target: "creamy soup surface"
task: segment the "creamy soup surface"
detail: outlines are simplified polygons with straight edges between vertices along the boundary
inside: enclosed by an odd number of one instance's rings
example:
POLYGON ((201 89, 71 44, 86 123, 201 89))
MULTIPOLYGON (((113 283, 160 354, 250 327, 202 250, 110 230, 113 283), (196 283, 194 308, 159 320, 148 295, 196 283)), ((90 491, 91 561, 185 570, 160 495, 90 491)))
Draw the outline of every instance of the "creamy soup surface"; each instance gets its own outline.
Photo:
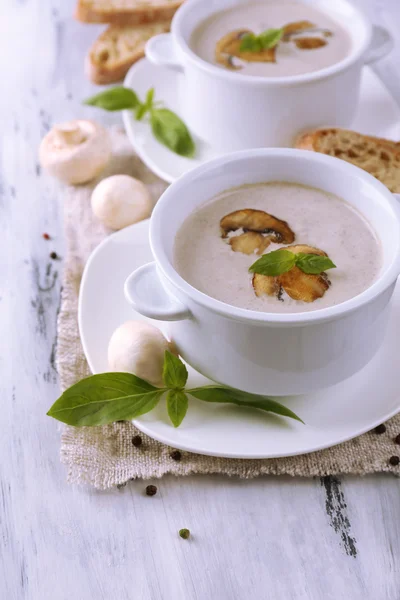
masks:
POLYGON ((276 77, 299 75, 316 71, 332 65, 344 59, 351 51, 351 37, 343 27, 329 16, 309 5, 298 2, 280 1, 238 5, 230 9, 215 13, 198 25, 191 36, 190 45, 193 51, 205 61, 245 75, 276 77), (307 21, 316 27, 302 31, 298 31, 282 39, 276 47, 273 58, 275 62, 267 62, 250 55, 251 61, 247 60, 249 55, 231 55, 229 49, 222 54, 224 65, 217 59, 216 50, 218 42, 230 32, 248 30, 257 35, 269 29, 279 29, 290 23, 298 23, 307 21), (297 39, 305 37, 319 38, 325 46, 305 49, 298 47, 297 39))
MULTIPOLYGON (((176 235, 174 250, 174 265, 179 274, 190 284, 202 292, 222 302, 246 309, 263 312, 292 313, 316 310, 338 304, 359 294, 369 287, 378 276, 382 263, 382 251, 380 242, 373 228, 361 214, 348 203, 335 196, 318 189, 295 184, 274 182, 263 184, 248 185, 225 191, 196 210, 185 220, 176 235), (264 211, 286 222, 296 236, 293 244, 305 244, 324 251, 338 268, 326 271, 330 285, 323 295, 312 302, 294 300, 281 288, 279 296, 256 296, 248 268, 260 257, 255 252, 249 255, 233 250, 229 242, 232 237, 243 233, 243 228, 229 233, 225 239, 221 236, 220 221, 227 214, 246 208, 264 211)), ((262 254, 290 246, 272 242, 262 254)))

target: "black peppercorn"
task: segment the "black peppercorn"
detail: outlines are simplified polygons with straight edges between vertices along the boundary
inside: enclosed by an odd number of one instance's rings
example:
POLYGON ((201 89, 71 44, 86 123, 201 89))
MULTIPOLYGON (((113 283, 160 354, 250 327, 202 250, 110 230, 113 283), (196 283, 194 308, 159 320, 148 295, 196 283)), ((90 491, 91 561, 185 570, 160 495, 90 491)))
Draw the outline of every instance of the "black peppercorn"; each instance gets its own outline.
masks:
POLYGON ((190 530, 185 528, 179 530, 179 536, 184 539, 188 539, 190 536, 190 530))
POLYGON ((390 465, 395 466, 399 465, 400 461, 400 460, 399 456, 394 455, 390 457, 389 461, 390 465))
POLYGON ((175 450, 170 453, 170 457, 174 460, 176 461, 180 461, 182 457, 182 455, 180 451, 179 450, 175 450))
POLYGON ((382 434, 386 432, 386 428, 385 424, 381 424, 377 426, 374 431, 378 434, 382 434))
POLYGON ((148 485, 146 488, 146 495, 149 496, 154 496, 157 492, 157 487, 153 485, 148 485))
POLYGON ((57 253, 53 251, 53 252, 50 253, 50 258, 54 260, 57 260, 58 258, 58 257, 57 253))
POLYGON ((394 439, 394 441, 395 443, 400 445, 400 434, 398 434, 394 439))
POLYGON ((133 446, 138 447, 140 447, 142 444, 142 439, 140 435, 136 435, 132 437, 132 442, 133 446))

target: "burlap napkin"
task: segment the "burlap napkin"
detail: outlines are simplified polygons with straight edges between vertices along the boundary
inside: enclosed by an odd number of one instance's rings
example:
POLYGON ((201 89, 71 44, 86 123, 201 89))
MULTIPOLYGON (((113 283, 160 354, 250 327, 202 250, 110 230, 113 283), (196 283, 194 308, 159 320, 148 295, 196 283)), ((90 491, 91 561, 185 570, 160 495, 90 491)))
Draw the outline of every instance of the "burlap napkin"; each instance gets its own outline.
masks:
MULTIPOLYGON (((141 434, 144 443, 137 449, 132 443, 132 437, 139 432, 131 423, 119 423, 97 428, 81 428, 65 427, 62 434, 61 459, 68 469, 68 480, 72 483, 86 483, 100 489, 108 488, 125 482, 132 478, 154 478, 169 473, 179 475, 220 473, 248 478, 264 474, 283 474, 309 476, 345 473, 362 474, 385 471, 400 474, 400 466, 389 465, 389 457, 400 453, 400 447, 394 443, 394 437, 400 433, 400 414, 387 423, 387 431, 382 435, 372 432, 336 447, 307 455, 280 459, 258 460, 243 460, 216 458, 183 452, 181 461, 177 462, 170 457, 171 449, 141 434)), ((57 365, 63 390, 90 373, 80 342, 77 320, 78 294, 83 267, 90 253, 108 233, 91 214, 90 195, 93 185, 68 189, 65 195, 65 232, 67 245, 61 307, 58 323, 57 365)), ((114 173, 125 173, 135 176, 148 185, 155 202, 167 185, 152 174, 134 154, 123 132, 116 128, 111 130, 114 147, 114 160, 105 176, 114 173)))

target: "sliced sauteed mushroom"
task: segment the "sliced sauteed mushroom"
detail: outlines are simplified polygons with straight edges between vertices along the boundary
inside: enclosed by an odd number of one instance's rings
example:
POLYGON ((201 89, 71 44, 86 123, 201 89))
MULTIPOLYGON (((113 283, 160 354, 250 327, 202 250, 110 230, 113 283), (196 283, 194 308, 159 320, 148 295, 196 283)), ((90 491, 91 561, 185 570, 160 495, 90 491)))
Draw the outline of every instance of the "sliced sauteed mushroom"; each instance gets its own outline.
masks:
POLYGON ((303 50, 307 50, 319 48, 327 45, 327 42, 324 38, 314 37, 300 37, 293 40, 297 48, 303 50))
POLYGON ((262 254, 266 248, 270 245, 271 241, 269 237, 264 236, 260 233, 252 231, 247 231, 240 235, 230 238, 229 242, 233 251, 236 252, 240 252, 249 255, 255 253, 262 254))
POLYGON ((326 278, 322 275, 315 275, 305 273, 295 266, 289 271, 279 276, 280 283, 288 295, 295 300, 300 300, 306 302, 311 302, 323 296, 330 286, 326 278))
POLYGON ((248 62, 275 62, 275 57, 276 47, 261 50, 256 52, 251 51, 241 51, 240 49, 243 38, 246 34, 252 34, 250 30, 243 29, 233 31, 225 35, 217 42, 215 52, 215 58, 218 63, 228 68, 235 69, 240 68, 240 65, 235 64, 234 57, 248 62))
POLYGON ((221 219, 220 224, 222 238, 226 238, 230 231, 236 231, 241 228, 246 231, 268 234, 270 241, 277 243, 289 244, 294 241, 295 235, 289 226, 288 223, 278 218, 263 211, 254 209, 242 209, 230 213, 221 219))
POLYGON ((278 296, 280 292, 281 287, 277 277, 268 276, 256 273, 253 277, 252 282, 253 288, 255 292, 256 296, 260 297, 264 295, 273 296, 278 296))
POLYGON ((284 41, 287 41, 289 37, 293 34, 306 30, 313 30, 316 26, 309 21, 303 20, 304 21, 293 22, 289 23, 283 27, 284 37, 283 36, 284 41))
MULTIPOLYGON (((262 275, 258 274, 254 275, 252 282, 255 293, 258 296, 266 295, 278 297, 282 287, 292 299, 308 302, 311 302, 323 296, 328 289, 330 284, 324 272, 318 275, 304 273, 302 270, 295 266, 290 270, 276 277, 262 275)), ((285 248, 295 254, 301 253, 308 254, 314 254, 322 256, 328 256, 325 252, 317 248, 306 245, 296 245, 285 248)))

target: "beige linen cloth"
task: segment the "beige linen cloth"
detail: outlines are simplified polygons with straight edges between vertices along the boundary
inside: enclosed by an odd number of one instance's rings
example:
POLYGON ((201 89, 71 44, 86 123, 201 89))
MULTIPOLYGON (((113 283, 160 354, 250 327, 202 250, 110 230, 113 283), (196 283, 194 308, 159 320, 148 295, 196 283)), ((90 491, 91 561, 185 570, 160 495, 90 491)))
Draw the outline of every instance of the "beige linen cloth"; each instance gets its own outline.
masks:
MULTIPOLYGON (((104 489, 125 483, 132 478, 156 478, 168 473, 180 475, 217 473, 248 478, 266 474, 284 474, 303 476, 311 476, 346 473, 363 474, 385 471, 400 475, 400 466, 391 466, 388 459, 393 455, 400 455, 400 446, 395 444, 394 439, 400 432, 400 414, 387 422, 387 431, 382 435, 372 432, 330 449, 306 455, 279 459, 253 460, 224 459, 183 452, 181 461, 177 462, 170 457, 170 448, 141 434, 144 443, 138 449, 132 445, 132 437, 140 432, 130 423, 115 423, 107 426, 91 428, 76 428, 65 426, 62 435, 61 458, 68 470, 68 480, 72 483, 89 484, 99 489, 104 489)), ((65 196, 65 232, 67 245, 61 307, 58 322, 57 366, 63 390, 90 374, 83 352, 78 331, 77 316, 79 286, 85 262, 92 251, 108 233, 93 216, 90 207, 90 196, 93 185, 67 189, 65 196)), ((141 179, 149 188, 155 202, 167 185, 153 175, 134 154, 121 128, 111 128, 114 151, 114 158, 105 176, 114 173, 126 173, 141 179)))

